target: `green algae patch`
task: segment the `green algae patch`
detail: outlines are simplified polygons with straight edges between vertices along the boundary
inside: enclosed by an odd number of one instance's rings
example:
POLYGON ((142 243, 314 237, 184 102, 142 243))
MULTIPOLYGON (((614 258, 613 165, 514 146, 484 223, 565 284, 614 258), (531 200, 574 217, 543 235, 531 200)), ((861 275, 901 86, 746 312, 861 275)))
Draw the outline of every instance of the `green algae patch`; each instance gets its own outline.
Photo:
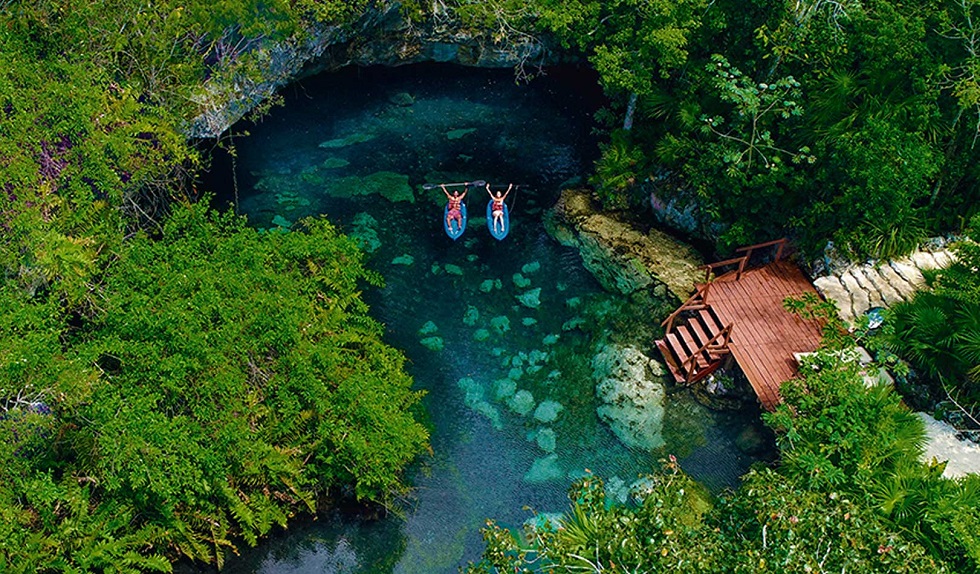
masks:
POLYGON ((370 141, 376 138, 376 135, 372 134, 353 134, 343 138, 339 138, 322 142, 319 145, 320 148, 329 149, 337 149, 364 142, 370 141))
POLYGON ((452 140, 457 140, 462 138, 477 131, 477 128, 465 128, 461 129, 455 129, 448 132, 446 134, 447 139, 452 140))
POLYGON ((394 203, 405 201, 414 204, 415 198, 412 189, 408 182, 408 176, 388 171, 379 171, 363 177, 355 176, 348 176, 324 183, 325 191, 333 197, 346 198, 369 195, 379 195, 394 203))
POLYGON ((325 169, 336 169, 346 167, 351 163, 347 160, 342 158, 333 157, 329 157, 323 163, 322 161, 321 167, 325 169))

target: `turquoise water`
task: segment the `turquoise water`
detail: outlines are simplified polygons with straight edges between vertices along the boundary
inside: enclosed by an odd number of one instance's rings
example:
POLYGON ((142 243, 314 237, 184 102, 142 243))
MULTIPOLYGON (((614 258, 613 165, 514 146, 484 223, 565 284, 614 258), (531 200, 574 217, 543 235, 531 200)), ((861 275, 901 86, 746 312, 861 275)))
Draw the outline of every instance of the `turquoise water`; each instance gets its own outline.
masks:
MULTIPOLYGON (((589 471, 609 480, 614 497, 668 454, 676 454, 687 471, 714 490, 733 485, 754 459, 735 448, 733 437, 755 423, 755 412, 724 416, 699 407, 683 389, 669 389, 665 402, 664 447, 653 452, 627 448, 598 416, 590 362, 598 344, 606 340, 634 342, 653 356, 652 341, 636 335, 635 325, 658 318, 631 317, 631 302, 600 290, 574 250, 560 246, 545 233, 540 218, 564 184, 587 173, 596 153, 591 120, 599 100, 591 77, 577 70, 556 70, 527 86, 515 86, 511 72, 420 66, 408 68, 351 70, 308 80, 289 89, 286 103, 237 140, 235 193, 229 180, 222 200, 234 201, 256 227, 288 226, 304 216, 324 214, 358 239, 370 254, 369 265, 384 275, 386 287, 364 293, 374 316, 386 325, 386 341, 404 351, 417 388, 425 390, 433 453, 409 470, 414 492, 390 509, 377 511, 350 505, 298 523, 225 565, 229 573, 444 573, 477 558, 482 547, 479 531, 488 517, 515 528, 536 512, 556 512, 567 508, 567 489, 573 479, 589 471), (475 189, 467 199, 470 217, 465 236, 454 243, 442 232, 442 196, 422 189, 424 182, 477 180, 522 184, 508 201, 512 214, 510 235, 500 243, 490 237, 484 220, 485 192, 475 189)), ((216 180, 226 173, 215 167, 216 180)))

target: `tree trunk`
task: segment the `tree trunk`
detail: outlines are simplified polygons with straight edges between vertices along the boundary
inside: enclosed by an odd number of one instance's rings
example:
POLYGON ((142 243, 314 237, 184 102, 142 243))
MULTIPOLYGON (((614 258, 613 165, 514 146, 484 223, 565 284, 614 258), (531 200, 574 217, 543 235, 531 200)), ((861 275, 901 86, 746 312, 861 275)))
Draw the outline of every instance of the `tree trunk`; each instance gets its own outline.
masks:
POLYGON ((630 131, 633 125, 633 120, 638 96, 635 92, 630 95, 630 97, 624 120, 623 129, 627 131, 630 131))

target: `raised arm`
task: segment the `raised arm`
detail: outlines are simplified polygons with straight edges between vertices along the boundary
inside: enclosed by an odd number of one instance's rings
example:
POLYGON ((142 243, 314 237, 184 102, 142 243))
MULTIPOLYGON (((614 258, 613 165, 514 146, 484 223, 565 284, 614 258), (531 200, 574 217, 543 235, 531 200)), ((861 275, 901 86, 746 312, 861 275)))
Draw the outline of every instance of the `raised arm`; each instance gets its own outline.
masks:
POLYGON ((485 187, 488 194, 492 199, 493 197, 493 193, 491 192, 490 185, 488 182, 485 187))
POLYGON ((511 191, 513 187, 513 183, 509 184, 507 190, 504 195, 502 199, 506 199, 506 198, 509 194, 511 191))
POLYGON ((440 184, 440 186, 445 195, 446 195, 447 199, 452 199, 452 197, 449 193, 444 184, 440 184))

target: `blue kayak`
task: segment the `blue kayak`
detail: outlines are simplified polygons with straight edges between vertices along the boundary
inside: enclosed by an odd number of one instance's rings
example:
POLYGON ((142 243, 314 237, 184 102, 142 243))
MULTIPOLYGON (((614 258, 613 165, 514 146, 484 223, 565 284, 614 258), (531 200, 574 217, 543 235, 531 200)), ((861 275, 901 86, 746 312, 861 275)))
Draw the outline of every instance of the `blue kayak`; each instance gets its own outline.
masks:
POLYGON ((449 211, 448 202, 444 209, 443 220, 444 229, 447 235, 454 240, 458 239, 462 235, 465 230, 467 221, 467 211, 466 204, 462 203, 460 208, 461 216, 461 226, 458 221, 453 220, 451 224, 447 222, 447 218, 449 211))
POLYGON ((503 206, 503 226, 502 230, 496 231, 494 227, 492 211, 492 201, 487 204, 486 216, 488 228, 493 237, 498 240, 502 240, 507 236, 510 227, 509 216, 509 210, 505 202, 503 206))

